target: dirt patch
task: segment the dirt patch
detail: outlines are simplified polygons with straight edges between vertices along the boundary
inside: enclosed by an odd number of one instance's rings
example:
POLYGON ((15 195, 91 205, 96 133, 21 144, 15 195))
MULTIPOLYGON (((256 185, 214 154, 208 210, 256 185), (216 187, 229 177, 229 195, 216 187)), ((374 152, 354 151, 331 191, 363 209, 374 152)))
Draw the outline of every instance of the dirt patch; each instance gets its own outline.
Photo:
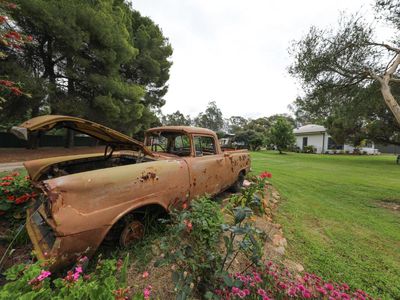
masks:
MULTIPOLYGON (((0 274, 1 274, 6 270, 12 266, 16 264, 25 263, 32 260, 31 253, 33 249, 31 244, 29 243, 25 245, 12 246, 9 250, 0 266, 0 274)), ((10 237, 9 239, 10 231, 10 225, 5 219, 0 222, 0 259, 2 258, 6 251, 10 243, 10 237)), ((0 275, 0 282, 0 286, 5 283, 5 279, 3 275, 0 275)))
POLYGON ((378 206, 383 208, 388 209, 395 212, 400 213, 400 200, 384 200, 382 201, 377 202, 377 203, 378 206))
POLYGON ((55 148, 41 148, 35 149, 13 148, 0 148, 0 163, 13 162, 18 162, 31 160, 52 157, 70 155, 84 154, 95 153, 100 153, 104 152, 104 147, 75 147, 70 149, 61 147, 55 148))
POLYGON ((135 264, 132 264, 129 270, 128 275, 128 285, 133 288, 134 293, 141 292, 149 285, 153 286, 152 287, 152 298, 157 299, 174 300, 177 294, 174 291, 174 284, 172 281, 172 273, 173 271, 171 266, 155 267, 154 266, 156 259, 153 259, 148 265, 146 272, 148 272, 148 276, 143 276, 144 272, 142 272, 138 269, 136 269, 135 264))

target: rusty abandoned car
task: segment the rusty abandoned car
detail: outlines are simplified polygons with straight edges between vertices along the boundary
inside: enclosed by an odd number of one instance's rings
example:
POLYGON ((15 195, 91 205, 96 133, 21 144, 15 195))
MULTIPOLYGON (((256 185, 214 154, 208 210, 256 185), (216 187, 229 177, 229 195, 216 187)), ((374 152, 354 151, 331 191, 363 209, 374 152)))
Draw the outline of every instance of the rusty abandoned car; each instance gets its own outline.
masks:
POLYGON ((173 207, 181 207, 192 199, 205 194, 214 195, 230 187, 238 189, 243 181, 245 175, 250 169, 250 154, 244 150, 221 151, 215 132, 207 129, 181 126, 172 126, 153 128, 146 132, 144 143, 111 129, 93 122, 69 116, 47 115, 34 118, 12 128, 12 132, 20 138, 27 139, 30 134, 61 128, 67 128, 97 139, 105 146, 105 153, 56 157, 29 161, 24 163, 32 182, 40 191, 40 196, 27 213, 27 229, 38 259, 54 258, 53 269, 72 263, 78 257, 84 255, 91 256, 103 241, 112 232, 121 246, 127 246, 143 236, 145 229, 140 212, 167 212, 173 207))

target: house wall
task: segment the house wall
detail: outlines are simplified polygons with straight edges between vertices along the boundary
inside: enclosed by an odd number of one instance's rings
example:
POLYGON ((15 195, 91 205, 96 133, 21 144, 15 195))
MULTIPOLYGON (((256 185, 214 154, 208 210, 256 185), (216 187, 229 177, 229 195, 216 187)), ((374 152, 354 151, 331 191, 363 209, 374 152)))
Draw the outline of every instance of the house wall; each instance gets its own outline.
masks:
POLYGON ((306 137, 308 138, 308 145, 312 145, 313 146, 317 149, 317 153, 322 153, 326 151, 327 144, 328 138, 326 134, 325 135, 318 133, 320 134, 302 134, 296 135, 296 145, 301 149, 303 149, 303 138, 306 137), (325 142, 324 140, 325 137, 325 142))

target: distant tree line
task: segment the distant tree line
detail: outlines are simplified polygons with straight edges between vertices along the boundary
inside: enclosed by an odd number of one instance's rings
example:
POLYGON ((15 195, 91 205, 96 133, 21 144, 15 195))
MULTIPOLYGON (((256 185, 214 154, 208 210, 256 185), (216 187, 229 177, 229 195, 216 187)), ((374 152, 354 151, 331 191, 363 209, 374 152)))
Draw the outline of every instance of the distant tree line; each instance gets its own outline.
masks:
POLYGON ((171 114, 161 115, 160 122, 164 125, 181 125, 203 127, 215 131, 220 138, 225 137, 230 137, 232 144, 241 145, 252 150, 256 150, 267 147, 276 149, 281 152, 293 146, 295 141, 293 133, 296 123, 295 119, 289 115, 285 114, 278 114, 267 117, 263 117, 255 119, 250 119, 239 116, 232 116, 229 118, 224 118, 222 113, 215 101, 210 101, 204 112, 200 112, 196 117, 192 118, 188 115, 183 114, 179 110, 171 114))

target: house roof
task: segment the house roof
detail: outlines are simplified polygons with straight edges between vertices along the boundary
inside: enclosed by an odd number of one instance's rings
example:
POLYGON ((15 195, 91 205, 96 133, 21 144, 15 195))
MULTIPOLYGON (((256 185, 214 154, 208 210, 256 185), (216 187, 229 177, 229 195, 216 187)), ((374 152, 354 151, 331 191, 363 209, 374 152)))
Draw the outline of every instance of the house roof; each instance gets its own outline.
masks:
POLYGON ((313 124, 310 124, 303 126, 293 130, 294 134, 312 133, 322 133, 326 132, 326 130, 324 126, 313 124))

